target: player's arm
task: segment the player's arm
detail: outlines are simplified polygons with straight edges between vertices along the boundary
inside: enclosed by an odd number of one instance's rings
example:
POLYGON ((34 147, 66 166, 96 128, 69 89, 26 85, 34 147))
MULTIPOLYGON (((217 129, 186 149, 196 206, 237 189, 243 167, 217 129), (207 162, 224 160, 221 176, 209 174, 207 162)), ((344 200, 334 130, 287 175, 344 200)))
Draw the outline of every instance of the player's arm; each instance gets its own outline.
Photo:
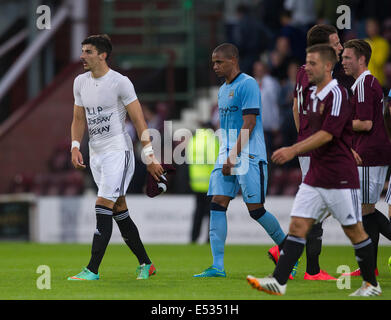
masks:
POLYGON ((242 150, 247 144, 254 128, 256 124, 256 114, 247 114, 243 116, 243 122, 237 141, 235 145, 232 149, 227 160, 227 164, 223 165, 222 173, 225 175, 230 175, 232 167, 235 165, 235 161, 236 157, 240 154, 242 150))
POLYGON ((369 131, 372 129, 373 123, 371 120, 364 120, 364 121, 356 119, 357 120, 353 120, 352 127, 353 127, 353 131, 361 132, 362 131, 369 131))
POLYGON ((71 154, 71 158, 73 166, 77 169, 82 169, 86 168, 83 159, 82 155, 80 151, 80 144, 82 140, 84 133, 86 125, 86 118, 84 108, 78 105, 74 105, 73 118, 71 126, 71 137, 72 141, 71 154))
POLYGON ((351 151, 353 155, 357 165, 360 166, 362 165, 362 159, 358 153, 352 148, 351 147, 351 151))
POLYGON ((148 127, 143 114, 141 106, 137 99, 125 107, 134 126, 137 132, 138 137, 143 146, 143 150, 147 163, 146 162, 148 172, 153 176, 155 180, 159 181, 159 177, 162 175, 164 170, 155 157, 152 148, 148 127))
POLYGON ((294 121, 297 131, 298 132, 299 132, 300 126, 299 114, 298 109, 298 101, 296 97, 295 96, 293 103, 292 111, 293 113, 294 121))
POLYGON ((298 155, 314 150, 320 147, 329 142, 333 139, 333 135, 328 132, 324 130, 320 130, 306 139, 293 145, 289 147, 280 148, 274 152, 271 159, 274 162, 281 165, 291 160, 298 155))
POLYGON ((371 130, 373 125, 373 108, 374 102, 373 93, 371 88, 366 81, 364 81, 362 94, 358 94, 358 101, 355 112, 356 114, 355 118, 352 122, 352 127, 353 131, 358 132, 367 132, 371 130))

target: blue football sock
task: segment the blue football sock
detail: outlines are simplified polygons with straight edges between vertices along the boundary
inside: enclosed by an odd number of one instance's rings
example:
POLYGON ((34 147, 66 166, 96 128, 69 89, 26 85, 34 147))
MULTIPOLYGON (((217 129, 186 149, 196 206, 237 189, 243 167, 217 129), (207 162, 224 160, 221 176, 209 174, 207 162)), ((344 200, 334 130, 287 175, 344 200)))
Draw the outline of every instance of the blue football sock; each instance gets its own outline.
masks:
POLYGON ((262 207, 262 208, 251 211, 250 212, 250 216, 254 218, 266 231, 276 244, 279 245, 282 243, 286 235, 285 234, 282 230, 280 225, 277 219, 271 213, 267 211, 262 207))
POLYGON ((209 232, 211 249, 213 258, 213 267, 220 269, 224 269, 224 249, 227 233, 227 226, 226 209, 220 206, 219 210, 212 210, 216 206, 211 205, 210 218, 210 228, 209 232))
POLYGON ((285 237, 286 236, 281 227, 277 219, 270 212, 266 211, 264 215, 257 220, 262 226, 277 245, 281 244, 285 237))

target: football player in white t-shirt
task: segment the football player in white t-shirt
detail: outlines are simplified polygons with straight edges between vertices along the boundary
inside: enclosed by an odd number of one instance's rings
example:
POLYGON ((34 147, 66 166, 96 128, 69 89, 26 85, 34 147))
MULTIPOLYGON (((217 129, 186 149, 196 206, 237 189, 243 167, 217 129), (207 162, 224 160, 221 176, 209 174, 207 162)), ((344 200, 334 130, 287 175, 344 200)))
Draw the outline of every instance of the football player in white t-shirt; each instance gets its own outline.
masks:
POLYGON ((99 280, 98 270, 111 236, 113 218, 117 223, 123 239, 139 260, 140 265, 137 269, 138 279, 147 279, 150 275, 155 274, 156 270, 149 258, 141 241, 137 227, 130 218, 125 198, 126 192, 134 172, 134 158, 132 141, 125 129, 125 120, 127 112, 143 145, 143 149, 148 171, 157 181, 163 173, 163 169, 154 155, 143 113, 132 83, 127 77, 109 68, 107 60, 112 50, 110 38, 106 35, 96 35, 86 38, 82 43, 82 51, 81 58, 85 72, 74 79, 74 113, 71 129, 72 145, 71 149, 73 166, 77 169, 82 169, 86 168, 80 150, 80 145, 87 123, 89 134, 90 165, 94 180, 98 187, 98 195, 95 208, 97 224, 93 239, 90 263, 78 274, 67 280, 99 280))

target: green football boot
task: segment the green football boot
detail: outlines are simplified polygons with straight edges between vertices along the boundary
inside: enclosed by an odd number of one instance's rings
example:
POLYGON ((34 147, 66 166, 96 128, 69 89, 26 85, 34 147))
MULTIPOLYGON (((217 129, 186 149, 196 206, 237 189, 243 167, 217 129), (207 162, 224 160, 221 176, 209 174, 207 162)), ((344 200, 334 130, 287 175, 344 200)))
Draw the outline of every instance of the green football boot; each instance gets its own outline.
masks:
POLYGON ((84 268, 80 273, 74 276, 70 277, 68 277, 68 280, 99 280, 99 274, 100 273, 96 274, 92 272, 86 268, 84 268))
POLYGON ((138 266, 136 270, 137 280, 143 279, 147 279, 151 276, 156 274, 156 269, 153 263, 149 264, 145 264, 138 266))
POLYGON ((226 273, 224 269, 219 269, 212 266, 202 272, 202 273, 194 275, 193 277, 198 277, 196 278, 203 277, 226 277, 226 273))

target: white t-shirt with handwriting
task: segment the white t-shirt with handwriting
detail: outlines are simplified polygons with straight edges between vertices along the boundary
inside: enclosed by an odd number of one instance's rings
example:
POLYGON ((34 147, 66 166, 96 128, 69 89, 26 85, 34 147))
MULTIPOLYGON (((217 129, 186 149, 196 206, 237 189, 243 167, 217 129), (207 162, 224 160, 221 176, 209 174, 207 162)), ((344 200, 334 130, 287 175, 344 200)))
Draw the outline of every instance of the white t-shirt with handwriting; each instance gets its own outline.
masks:
POLYGON ((133 84, 127 77, 111 69, 105 75, 99 78, 94 78, 90 71, 79 75, 75 78, 73 87, 75 103, 76 106, 84 107, 86 116, 89 134, 89 145, 91 151, 99 153, 114 150, 133 150, 132 142, 125 128, 125 122, 127 110, 124 107, 137 99, 133 84))

